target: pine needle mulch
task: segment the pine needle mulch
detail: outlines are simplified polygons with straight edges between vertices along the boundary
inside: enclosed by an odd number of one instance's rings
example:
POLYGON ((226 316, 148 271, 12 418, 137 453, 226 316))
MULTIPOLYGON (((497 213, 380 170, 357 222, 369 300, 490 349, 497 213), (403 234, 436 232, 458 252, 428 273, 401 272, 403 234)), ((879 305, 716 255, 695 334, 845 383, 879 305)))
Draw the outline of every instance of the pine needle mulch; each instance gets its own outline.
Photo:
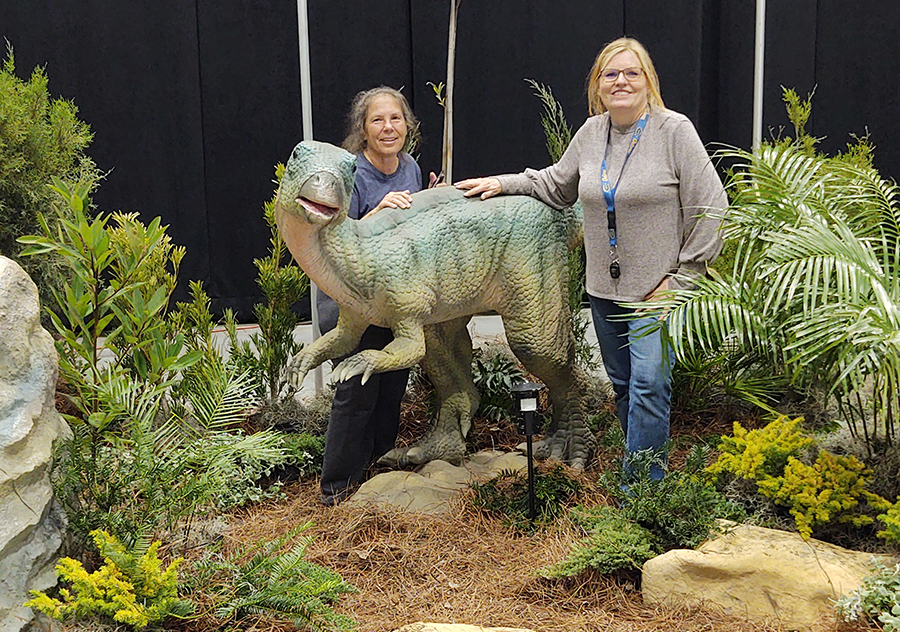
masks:
POLYGON ((313 527, 305 533, 314 537, 306 559, 336 571, 359 591, 342 597, 334 609, 357 620, 360 632, 390 632, 413 622, 460 623, 490 627, 518 627, 544 632, 645 632, 655 631, 704 632, 770 632, 779 628, 762 626, 701 609, 645 606, 633 581, 593 575, 565 581, 549 581, 535 576, 535 570, 561 560, 582 535, 566 524, 525 536, 459 499, 448 515, 435 516, 374 509, 347 504, 327 509, 319 504, 317 481, 308 480, 289 486, 287 500, 258 506, 234 517, 226 539, 235 545, 276 537, 296 525, 312 521, 313 527))

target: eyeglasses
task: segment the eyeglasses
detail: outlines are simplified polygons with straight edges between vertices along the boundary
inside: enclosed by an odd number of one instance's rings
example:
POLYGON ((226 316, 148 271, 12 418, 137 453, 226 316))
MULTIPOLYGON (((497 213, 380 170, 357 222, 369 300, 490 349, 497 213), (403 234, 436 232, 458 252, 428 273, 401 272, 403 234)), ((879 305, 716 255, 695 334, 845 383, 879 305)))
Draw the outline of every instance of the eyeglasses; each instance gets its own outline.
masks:
POLYGON ((644 73, 643 69, 639 67, 634 67, 621 70, 607 68, 600 73, 600 77, 604 82, 609 83, 615 82, 621 73, 628 82, 635 81, 641 78, 644 73))

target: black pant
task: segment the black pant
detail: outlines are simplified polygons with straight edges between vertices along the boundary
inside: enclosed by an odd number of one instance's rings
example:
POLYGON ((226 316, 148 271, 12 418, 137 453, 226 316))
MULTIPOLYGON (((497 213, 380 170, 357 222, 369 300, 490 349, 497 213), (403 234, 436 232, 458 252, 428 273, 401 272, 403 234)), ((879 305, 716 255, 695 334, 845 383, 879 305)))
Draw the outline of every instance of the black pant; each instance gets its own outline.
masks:
MULTIPOLYGON (((361 385, 361 375, 337 384, 327 430, 321 478, 321 491, 327 495, 338 494, 349 486, 362 481, 370 464, 393 448, 397 435, 399 423, 400 405, 408 383, 409 368, 395 371, 371 375, 366 384, 361 385)), ((394 339, 390 329, 370 326, 365 332, 355 352, 365 349, 381 349, 394 339)), ((333 360, 336 366, 342 358, 333 360)))

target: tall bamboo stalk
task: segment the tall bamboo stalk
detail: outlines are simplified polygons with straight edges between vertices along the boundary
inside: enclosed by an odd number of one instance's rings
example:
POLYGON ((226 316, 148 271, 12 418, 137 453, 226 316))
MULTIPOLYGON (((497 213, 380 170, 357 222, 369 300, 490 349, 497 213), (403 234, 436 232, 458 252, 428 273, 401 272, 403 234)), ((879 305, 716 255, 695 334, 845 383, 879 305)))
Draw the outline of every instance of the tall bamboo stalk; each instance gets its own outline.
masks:
POLYGON ((453 102, 454 80, 457 16, 460 0, 450 0, 450 14, 447 64, 446 95, 444 106, 443 146, 442 167, 446 183, 452 183, 453 143, 453 102))

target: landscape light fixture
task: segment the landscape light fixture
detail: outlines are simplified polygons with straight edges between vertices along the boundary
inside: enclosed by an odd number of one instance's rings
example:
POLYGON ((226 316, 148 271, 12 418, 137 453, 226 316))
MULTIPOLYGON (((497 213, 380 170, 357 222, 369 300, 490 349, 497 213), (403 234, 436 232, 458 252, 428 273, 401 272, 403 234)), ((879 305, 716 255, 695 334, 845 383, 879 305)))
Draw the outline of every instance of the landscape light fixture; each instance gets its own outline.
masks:
POLYGON ((535 518, 535 506, 534 473, 532 445, 532 439, 534 432, 534 419, 538 406, 538 398, 540 391, 545 387, 541 384, 527 381, 513 385, 511 391, 517 405, 518 417, 520 421, 520 430, 526 434, 528 482, 528 497, 529 519, 533 524, 535 518))

